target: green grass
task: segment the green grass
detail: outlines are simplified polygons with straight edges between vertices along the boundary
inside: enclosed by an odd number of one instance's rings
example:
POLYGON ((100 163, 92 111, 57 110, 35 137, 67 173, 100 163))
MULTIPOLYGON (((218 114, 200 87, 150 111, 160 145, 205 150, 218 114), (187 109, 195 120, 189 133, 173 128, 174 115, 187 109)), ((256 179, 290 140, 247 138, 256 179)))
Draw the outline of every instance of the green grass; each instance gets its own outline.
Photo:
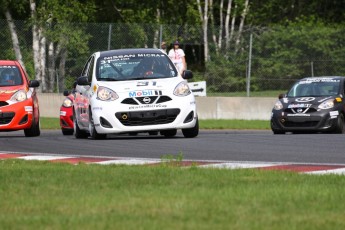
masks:
POLYGON ((270 129, 270 122, 265 120, 234 120, 218 119, 220 120, 204 119, 206 120, 201 120, 199 121, 201 130, 202 129, 259 129, 261 130, 270 129))
POLYGON ((59 118, 52 118, 44 117, 40 117, 40 125, 42 129, 60 129, 60 127, 59 118))
POLYGON ((231 170, 221 169, 182 168, 165 165, 157 166, 122 166, 110 165, 106 166, 81 164, 75 165, 35 161, 13 160, 0 160, 0 229, 142 229, 257 229, 304 230, 345 229, 344 212, 345 194, 343 190, 345 183, 345 177, 334 175, 304 175, 295 173, 266 171, 250 169, 231 170))
MULTIPOLYGON (((200 120, 200 128, 203 129, 270 129, 270 125, 269 121, 261 120, 224 120, 226 119, 214 120, 208 119, 206 120, 200 120)), ((41 123, 41 128, 44 129, 60 129, 59 120, 59 118, 51 118, 41 117, 40 121, 41 123)))
MULTIPOLYGON (((250 97, 271 97, 278 98, 278 96, 279 94, 286 93, 286 90, 273 90, 269 91, 251 91, 249 94, 250 97)), ((247 92, 243 91, 237 91, 233 92, 219 93, 208 92, 207 95, 209 97, 247 97, 247 92)))

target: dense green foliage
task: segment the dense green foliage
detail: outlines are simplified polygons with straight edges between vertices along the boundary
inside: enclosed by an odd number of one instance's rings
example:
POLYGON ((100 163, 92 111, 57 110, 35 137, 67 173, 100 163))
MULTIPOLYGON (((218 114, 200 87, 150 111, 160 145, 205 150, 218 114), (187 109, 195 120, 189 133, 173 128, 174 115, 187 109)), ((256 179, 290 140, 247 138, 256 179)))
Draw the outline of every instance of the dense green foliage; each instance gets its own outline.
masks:
MULTIPOLYGON (((65 0, 61 1, 41 0, 36 2, 37 6, 48 12, 47 14, 52 13, 55 15, 68 11, 72 14, 65 19, 75 22, 80 22, 84 21, 86 15, 79 15, 82 17, 72 17, 78 12, 84 11, 91 8, 95 10, 87 14, 87 19, 89 22, 106 23, 150 23, 171 24, 195 24, 200 23, 199 14, 196 6, 197 0, 181 0, 177 2, 174 0, 147 0, 143 1, 131 0, 119 0, 115 1, 109 0, 100 1, 90 0, 65 0), (160 11, 159 21, 157 21, 157 12, 160 11)), ((319 1, 307 0, 300 1, 290 0, 285 1, 275 0, 257 1, 249 0, 250 8, 246 24, 251 25, 261 25, 284 24, 289 21, 293 21, 307 18, 309 19, 313 18, 328 24, 337 23, 341 24, 345 20, 345 16, 343 12, 345 5, 345 1, 340 1, 318 0, 319 1)), ((14 1, 6 0, 0 0, 0 10, 10 9, 13 15, 14 19, 21 20, 29 19, 30 15, 29 1, 25 0, 18 0, 14 1)), ((215 0, 213 3, 213 12, 219 12, 220 0, 215 0)), ((215 22, 219 22, 219 16, 215 13, 215 22)), ((243 0, 234 0, 233 2, 243 3, 243 0)), ((2 14, 0 18, 6 18, 2 14)), ((202 6, 205 1, 201 0, 202 6)), ((228 1, 224 1, 225 6, 228 1)))
MULTIPOLYGON (((345 6, 345 2, 324 0, 284 1, 273 0, 263 1, 249 1, 249 6, 243 30, 239 32, 240 22, 245 0, 232 0, 231 22, 232 38, 226 43, 223 27, 228 1, 225 1, 221 12, 221 1, 217 0, 209 7, 208 34, 208 62, 204 61, 203 23, 196 0, 184 0, 177 2, 172 0, 146 1, 126 0, 113 1, 77 0, 47 0, 35 1, 37 10, 34 18, 30 9, 29 0, 0 0, 1 18, 5 18, 5 12, 9 10, 14 20, 23 20, 25 23, 16 23, 21 50, 30 76, 34 77, 31 26, 40 25, 47 40, 55 45, 55 59, 56 65, 48 66, 47 73, 53 68, 64 69, 56 74, 63 79, 64 88, 70 88, 75 79, 80 73, 86 59, 93 51, 110 49, 144 47, 158 47, 160 38, 170 43, 178 38, 183 44, 189 69, 195 73, 195 81, 206 80, 209 93, 227 93, 247 90, 250 82, 250 92, 269 90, 285 90, 297 79, 308 76, 344 75, 345 69, 343 64, 345 51, 343 22, 345 17, 342 10, 345 6), (63 54, 67 61, 59 63, 63 54), (252 46, 252 56, 248 55, 252 46)), ((14 59, 10 32, 4 30, 0 37, 2 41, 0 59, 14 59)), ((204 11, 205 1, 201 1, 200 9, 204 11)), ((7 27, 5 22, 2 27, 7 27)))
MULTIPOLYGON (((311 76, 340 76, 345 74, 345 68, 344 64, 345 58, 345 38, 343 35, 345 30, 342 25, 335 24, 331 26, 322 23, 310 22, 297 22, 286 25, 276 25, 269 28, 265 28, 259 31, 255 27, 253 33, 251 64, 251 91, 276 90, 287 90, 292 83, 298 79, 311 76)), ((220 55, 211 62, 207 63, 205 78, 207 80, 209 92, 223 92, 246 91, 248 59, 248 51, 225 58, 220 55)))

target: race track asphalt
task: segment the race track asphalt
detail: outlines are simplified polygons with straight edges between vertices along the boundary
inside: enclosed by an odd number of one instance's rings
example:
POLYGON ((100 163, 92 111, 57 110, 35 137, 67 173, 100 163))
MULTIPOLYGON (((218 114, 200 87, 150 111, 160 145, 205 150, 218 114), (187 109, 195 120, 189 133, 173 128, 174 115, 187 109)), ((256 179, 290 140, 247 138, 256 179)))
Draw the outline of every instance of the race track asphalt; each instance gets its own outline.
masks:
POLYGON ((60 130, 41 130, 41 136, 29 138, 25 137, 23 131, 9 132, 4 132, 0 133, 0 140, 1 152, 15 152, 41 154, 74 155, 106 157, 156 158, 154 159, 160 159, 165 156, 182 154, 184 160, 196 160, 250 162, 272 162, 308 164, 345 164, 344 141, 345 135, 339 134, 299 134, 273 135, 271 131, 266 131, 248 130, 244 131, 236 130, 200 130, 199 137, 190 139, 183 137, 182 133, 178 132, 176 137, 170 138, 165 138, 162 136, 150 136, 147 134, 139 134, 138 136, 120 135, 114 135, 110 136, 105 140, 77 139, 73 136, 63 136, 60 130))

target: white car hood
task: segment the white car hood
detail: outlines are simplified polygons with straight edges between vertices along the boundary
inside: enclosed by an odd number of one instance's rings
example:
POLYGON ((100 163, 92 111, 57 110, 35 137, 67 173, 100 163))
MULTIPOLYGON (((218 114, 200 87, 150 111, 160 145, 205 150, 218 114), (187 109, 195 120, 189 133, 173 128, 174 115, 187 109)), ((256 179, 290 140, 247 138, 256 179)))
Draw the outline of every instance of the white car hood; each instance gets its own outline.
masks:
POLYGON ((98 82, 98 86, 102 86, 107 87, 115 91, 116 93, 120 93, 120 94, 124 93, 141 91, 146 90, 162 90, 166 91, 167 90, 172 92, 179 83, 186 80, 179 77, 173 77, 175 78, 156 79, 138 80, 126 81, 108 82, 110 81, 104 82, 100 81, 98 82))

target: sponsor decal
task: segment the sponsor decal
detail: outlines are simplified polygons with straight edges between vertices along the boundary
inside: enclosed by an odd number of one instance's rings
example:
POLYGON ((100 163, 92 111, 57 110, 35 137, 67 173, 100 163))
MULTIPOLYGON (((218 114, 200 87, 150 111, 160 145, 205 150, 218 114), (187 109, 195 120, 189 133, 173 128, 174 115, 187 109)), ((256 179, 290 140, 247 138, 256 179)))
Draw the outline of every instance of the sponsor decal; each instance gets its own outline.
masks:
POLYGON ((289 102, 288 98, 283 98, 283 103, 288 103, 289 102))
POLYGON ((296 114, 287 114, 287 116, 292 116, 292 117, 296 116, 305 117, 309 117, 310 115, 311 114, 298 113, 296 114))
POLYGON ((308 102, 313 101, 316 99, 313 97, 301 97, 303 98, 298 98, 294 101, 299 102, 308 102))
POLYGON ((135 91, 129 92, 129 97, 137 97, 146 96, 150 96, 154 95, 154 91, 152 90, 144 90, 140 91, 135 91))
POLYGON ((161 57, 165 55, 162 54, 138 54, 138 57, 161 57))
POLYGON ((162 91, 158 90, 142 90, 140 91, 133 91, 129 92, 129 97, 141 97, 145 96, 144 97, 156 95, 162 95, 162 91))
POLYGON ((16 92, 18 90, 0 90, 0 94, 12 94, 16 92))
POLYGON ((156 104, 145 104, 147 105, 131 106, 127 108, 130 110, 144 109, 151 108, 166 108, 167 106, 168 105, 156 104))
POLYGON ((105 57, 101 60, 101 64, 110 63, 108 62, 115 61, 124 61, 131 60, 129 59, 140 57, 138 58, 147 57, 161 57, 165 55, 163 54, 127 54, 125 55, 116 55, 105 57))
POLYGON ((33 107, 31 106, 25 106, 24 108, 26 112, 32 112, 33 111, 33 107))
POLYGON ((94 85, 93 87, 93 91, 96 92, 97 90, 97 85, 94 85))
POLYGON ((312 104, 307 104, 301 103, 303 104, 292 104, 288 105, 288 108, 308 108, 312 106, 312 104))
POLYGON ((340 80, 339 79, 325 78, 313 78, 311 79, 307 79, 303 81, 300 81, 299 84, 308 84, 316 82, 340 82, 340 80))
POLYGON ((102 107, 93 107, 93 110, 102 110, 102 107))
POLYGON ((134 54, 129 54, 127 55, 115 55, 107 57, 104 57, 102 61, 101 59, 101 64, 110 63, 112 61, 123 61, 130 60, 130 58, 134 58, 137 56, 134 54))
POLYGON ((9 65, 11 66, 4 65, 0 67, 0 69, 16 69, 16 66, 13 66, 9 65))
POLYGON ((339 115, 339 111, 331 111, 329 112, 330 116, 338 116, 339 115))
POLYGON ((66 116, 66 111, 60 111, 60 115, 62 116, 66 116))

